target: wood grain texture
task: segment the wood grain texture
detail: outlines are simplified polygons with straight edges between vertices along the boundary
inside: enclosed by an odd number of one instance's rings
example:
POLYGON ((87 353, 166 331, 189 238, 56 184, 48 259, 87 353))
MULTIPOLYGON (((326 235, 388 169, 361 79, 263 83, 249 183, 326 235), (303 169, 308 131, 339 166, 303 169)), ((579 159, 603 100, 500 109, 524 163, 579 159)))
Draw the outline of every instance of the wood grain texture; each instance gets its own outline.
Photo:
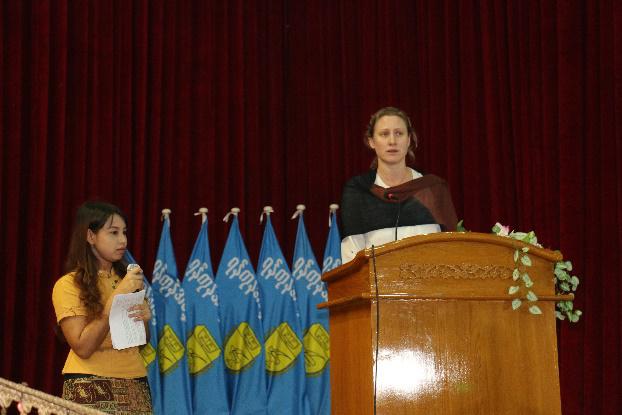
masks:
POLYGON ((413 237, 376 248, 374 258, 369 250, 359 254, 356 263, 345 265, 323 277, 328 282, 329 300, 325 305, 330 308, 332 414, 373 414, 374 372, 377 332, 378 350, 376 400, 378 414, 561 414, 555 323, 555 291, 552 271, 554 262, 562 258, 558 253, 531 247, 529 253, 534 265, 528 269, 537 294, 547 299, 538 303, 543 315, 531 315, 525 305, 517 311, 511 309, 512 297, 507 295, 507 289, 512 284, 513 252, 525 244, 492 235, 455 233, 413 237), (376 310, 379 310, 379 325, 376 333, 376 310), (378 286, 377 302, 375 280, 378 286))

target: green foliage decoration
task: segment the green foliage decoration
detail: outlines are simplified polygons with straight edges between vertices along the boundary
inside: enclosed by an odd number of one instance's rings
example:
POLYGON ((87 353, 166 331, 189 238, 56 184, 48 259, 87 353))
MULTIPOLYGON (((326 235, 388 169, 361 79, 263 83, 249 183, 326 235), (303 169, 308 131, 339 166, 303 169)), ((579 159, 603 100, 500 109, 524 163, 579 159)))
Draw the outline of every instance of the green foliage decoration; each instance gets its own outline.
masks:
MULTIPOLYGON (((513 258, 514 262, 514 268, 512 277, 514 282, 508 289, 508 294, 515 296, 512 305, 513 310, 519 309, 526 299, 529 306, 528 310, 531 314, 538 315, 543 313, 536 303, 539 299, 532 289, 534 284, 529 275, 529 267, 533 266, 529 253, 529 246, 515 249, 513 258)), ((575 292, 579 282, 579 278, 568 273, 573 269, 570 261, 559 261, 555 263, 554 276, 556 294, 563 295, 575 292)), ((509 227, 496 222, 491 231, 499 236, 508 237, 534 246, 541 247, 534 232, 526 232, 510 231, 509 227)), ((561 320, 567 319, 574 323, 578 322, 582 312, 574 309, 573 301, 558 301, 556 305, 556 317, 561 320)))
MULTIPOLYGON (((512 275, 513 284, 508 288, 508 294, 514 296, 512 303, 512 309, 517 310, 526 302, 530 313, 536 315, 543 314, 537 304, 538 298, 533 289, 534 284, 529 275, 529 270, 532 264, 529 254, 529 247, 522 247, 516 249, 513 255, 514 267, 512 275)), ((566 295, 575 292, 580 282, 578 277, 570 274, 573 264, 569 261, 557 261, 554 266, 554 280, 557 295, 566 295)), ((542 248, 538 242, 537 237, 533 231, 527 232, 510 231, 509 226, 505 226, 497 222, 492 228, 492 232, 499 236, 507 237, 542 248)), ((572 323, 578 322, 582 314, 581 310, 575 309, 572 299, 567 301, 557 301, 556 306, 556 318, 560 320, 568 319, 572 323)), ((458 228, 458 232, 468 232, 460 220, 458 228)))
MULTIPOLYGON (((572 270, 572 263, 569 261, 560 261, 555 264, 554 274, 555 276, 556 294, 567 294, 575 292, 579 283, 579 278, 576 276, 571 276, 570 273, 572 270)), ((574 309, 573 301, 561 301, 556 304, 556 317, 561 320, 568 318, 569 321, 574 323, 578 322, 580 317, 582 314, 581 310, 574 309)))

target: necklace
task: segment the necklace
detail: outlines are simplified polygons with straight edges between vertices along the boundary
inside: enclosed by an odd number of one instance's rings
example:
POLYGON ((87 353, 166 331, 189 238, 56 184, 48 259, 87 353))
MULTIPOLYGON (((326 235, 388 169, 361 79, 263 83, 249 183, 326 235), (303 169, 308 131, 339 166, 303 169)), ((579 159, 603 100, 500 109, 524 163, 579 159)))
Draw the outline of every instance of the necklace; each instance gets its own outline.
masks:
POLYGON ((110 283, 113 289, 116 289, 120 281, 120 279, 115 273, 114 276, 112 270, 108 271, 100 270, 98 272, 98 277, 107 279, 110 283))

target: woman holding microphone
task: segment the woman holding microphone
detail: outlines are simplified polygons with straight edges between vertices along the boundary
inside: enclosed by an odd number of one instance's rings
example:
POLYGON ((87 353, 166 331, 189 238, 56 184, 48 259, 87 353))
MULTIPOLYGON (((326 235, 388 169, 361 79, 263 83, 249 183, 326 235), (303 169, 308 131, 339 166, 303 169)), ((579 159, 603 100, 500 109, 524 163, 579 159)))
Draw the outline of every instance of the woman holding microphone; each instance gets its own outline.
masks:
MULTIPOLYGON (((143 288, 142 270, 138 267, 127 271, 123 259, 127 246, 127 228, 125 216, 117 206, 102 202, 86 202, 78 209, 71 236, 69 251, 66 264, 68 272, 57 281, 54 287, 52 298, 58 324, 70 348, 64 368, 63 398, 109 413, 138 414, 148 414, 152 413, 151 400, 144 364, 137 346, 120 350, 113 349, 108 319, 113 299, 118 294, 132 293, 143 288)), ((129 317, 137 321, 142 320, 148 333, 148 321, 152 317, 147 302, 131 307, 129 317)))

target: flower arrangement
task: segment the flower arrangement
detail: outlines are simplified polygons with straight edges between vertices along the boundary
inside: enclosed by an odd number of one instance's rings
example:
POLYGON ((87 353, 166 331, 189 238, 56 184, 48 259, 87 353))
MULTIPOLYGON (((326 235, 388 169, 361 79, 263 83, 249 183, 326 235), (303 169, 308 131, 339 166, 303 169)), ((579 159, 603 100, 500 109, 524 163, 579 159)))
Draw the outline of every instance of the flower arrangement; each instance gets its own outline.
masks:
MULTIPOLYGON (((541 310, 536 303, 538 299, 537 295, 532 291, 533 283, 528 272, 532 262, 529 256, 529 246, 515 249, 513 260, 515 265, 512 276, 515 284, 509 287, 508 294, 516 296, 512 302, 512 308, 516 311, 523 303, 522 297, 526 299, 529 305, 529 312, 532 314, 542 314, 541 310)), ((575 292, 579 283, 579 278, 568 273, 572 271, 572 263, 569 261, 559 261, 555 264, 554 273, 554 278, 556 290, 556 294, 563 295, 575 292)), ((499 236, 507 237, 542 248, 538 241, 534 231, 526 232, 510 231, 509 226, 505 226, 497 222, 492 228, 492 232, 499 236)), ((568 318, 569 321, 574 323, 578 321, 582 313, 581 310, 575 310, 572 299, 567 301, 559 301, 556 305, 556 317, 561 320, 568 318)))
MULTIPOLYGON (((534 284, 529 275, 529 268, 533 264, 529 255, 529 246, 515 249, 513 259, 515 264, 512 275, 513 283, 508 289, 508 294, 515 296, 512 302, 513 310, 520 308, 525 300, 529 306, 529 313, 536 315, 543 314, 537 304, 538 298, 532 288, 534 284)), ((554 279, 557 295, 566 295, 575 292, 580 282, 578 277, 570 274, 573 268, 571 261, 558 261, 554 268, 554 279)), ((511 231, 509 226, 505 226, 497 222, 492 229, 492 233, 520 241, 541 248, 534 231, 527 232, 511 231)), ((573 300, 563 300, 556 303, 556 317, 560 320, 568 319, 572 323, 578 322, 582 314, 581 310, 574 309, 573 300)), ((460 232, 467 232, 461 220, 456 228, 460 232)))

